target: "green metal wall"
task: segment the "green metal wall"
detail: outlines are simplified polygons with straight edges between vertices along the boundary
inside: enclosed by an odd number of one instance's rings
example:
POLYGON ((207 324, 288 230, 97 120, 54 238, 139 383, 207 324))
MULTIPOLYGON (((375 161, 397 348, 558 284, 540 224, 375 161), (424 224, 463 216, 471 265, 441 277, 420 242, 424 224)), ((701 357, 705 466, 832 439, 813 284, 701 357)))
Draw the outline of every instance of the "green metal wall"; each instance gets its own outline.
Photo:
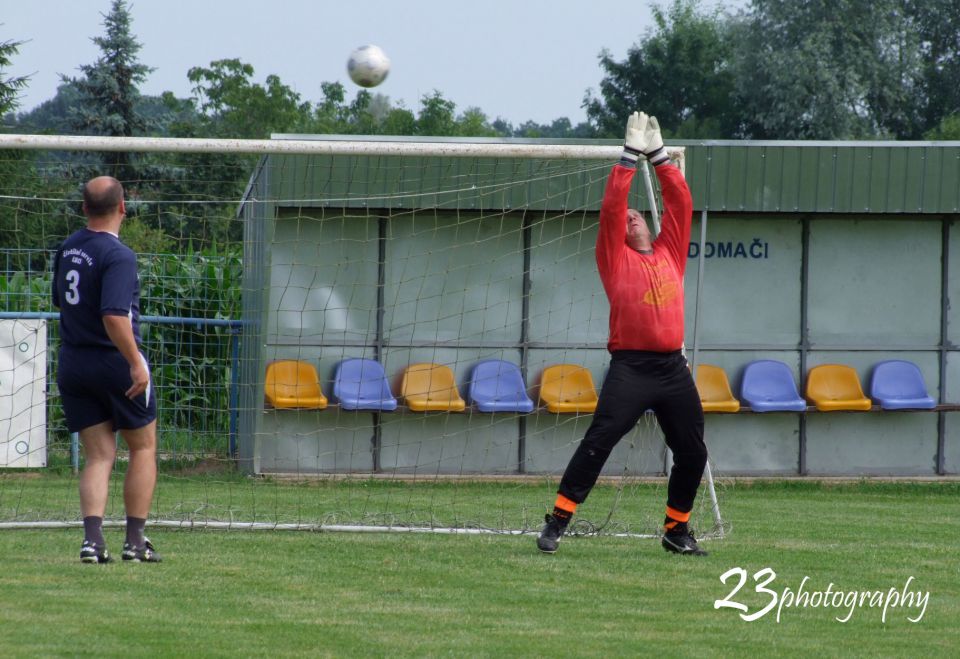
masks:
POLYGON ((960 142, 741 142, 717 141, 687 144, 687 175, 692 184, 696 207, 720 211, 747 211, 781 213, 864 213, 868 214, 929 213, 956 213, 960 207, 960 142))
MULTIPOLYGON (((685 147, 687 176, 697 210, 773 213, 943 214, 960 212, 960 142, 878 142, 671 141, 668 145, 685 147)), ((273 192, 283 205, 357 206, 371 204, 370 197, 380 196, 378 206, 386 208, 509 208, 598 210, 606 172, 611 163, 592 161, 552 161, 517 159, 447 158, 410 158, 355 156, 271 156, 273 192), (449 181, 458 181, 453 193, 429 194, 450 187, 449 181)), ((513 142, 517 140, 485 140, 494 143, 513 142)), ((619 142, 595 141, 604 146, 619 142)))

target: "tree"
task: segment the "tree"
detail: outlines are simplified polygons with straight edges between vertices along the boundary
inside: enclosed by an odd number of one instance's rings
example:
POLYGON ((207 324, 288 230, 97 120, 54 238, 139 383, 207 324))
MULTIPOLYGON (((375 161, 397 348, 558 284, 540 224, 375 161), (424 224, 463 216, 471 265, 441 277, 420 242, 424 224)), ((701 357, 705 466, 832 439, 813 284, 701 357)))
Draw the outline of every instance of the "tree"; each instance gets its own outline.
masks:
POLYGON ((17 108, 19 104, 18 98, 19 92, 27 86, 29 76, 8 76, 4 70, 12 64, 11 57, 17 54, 23 42, 8 40, 0 43, 0 118, 17 108))
MULTIPOLYGON (((131 136, 143 133, 148 127, 136 110, 139 97, 138 86, 153 69, 138 62, 137 55, 141 46, 131 32, 131 19, 126 0, 113 0, 110 12, 104 16, 105 36, 92 38, 101 51, 101 55, 93 64, 80 66, 83 77, 76 79, 63 78, 63 82, 75 85, 79 93, 79 102, 70 115, 73 127, 83 133, 110 136, 131 136)), ((123 152, 109 152, 101 156, 108 171, 122 181, 132 182, 138 179, 131 154, 123 152)))
MULTIPOLYGON (((176 137, 267 138, 271 133, 306 132, 314 120, 311 104, 301 101, 299 95, 274 75, 267 76, 263 84, 254 83, 254 68, 238 59, 212 61, 208 67, 193 67, 188 72, 188 79, 193 85, 193 97, 181 100, 168 91, 162 98, 164 111, 150 105, 143 109, 155 113, 165 133, 176 137)), ((165 231, 183 241, 189 239, 196 245, 226 243, 239 240, 241 225, 233 220, 236 210, 234 202, 240 198, 256 161, 256 156, 232 154, 181 154, 166 155, 155 163, 153 179, 164 181, 165 199, 202 200, 221 200, 220 204, 164 204, 163 222, 165 231)), ((150 239, 149 227, 138 227, 138 234, 150 239)))
POLYGON ((323 134, 341 134, 348 120, 349 109, 345 102, 346 94, 343 84, 338 82, 321 82, 321 89, 324 99, 316 105, 311 123, 311 130, 316 133, 323 134))
POLYGON ((348 129, 343 133, 366 134, 377 134, 380 122, 386 111, 384 100, 389 107, 389 100, 378 93, 375 97, 369 90, 364 89, 358 92, 353 102, 348 105, 347 119, 348 129))
POLYGON ((799 139, 836 139, 865 138, 888 135, 907 137, 916 134, 920 106, 921 58, 913 17, 904 11, 905 0, 812 0, 800 3, 790 0, 754 0, 750 9, 740 14, 732 25, 732 37, 736 47, 733 60, 741 135, 757 138, 799 139))
POLYGON ((957 0, 905 0, 906 13, 912 20, 920 46, 923 72, 921 95, 923 100, 922 115, 922 130, 933 129, 952 115, 960 114, 960 7, 957 0))
POLYGON ((624 118, 638 108, 657 116, 665 130, 682 137, 729 137, 735 128, 735 116, 732 103, 733 78, 728 66, 731 47, 725 33, 726 25, 717 11, 706 13, 700 10, 699 0, 675 0, 669 9, 652 8, 656 27, 629 49, 626 60, 618 63, 605 49, 600 56, 600 64, 605 73, 600 85, 600 98, 594 97, 589 89, 583 101, 589 120, 595 124, 601 136, 622 137, 624 118))
MULTIPOLYGON (((15 132, 42 134, 70 134, 74 129, 71 119, 72 111, 81 104, 81 95, 77 87, 73 82, 67 81, 60 84, 54 97, 43 102, 28 112, 18 113, 13 128, 15 132)), ((196 122, 196 112, 188 101, 175 98, 171 92, 166 92, 160 96, 139 95, 133 111, 149 128, 149 134, 159 136, 167 136, 171 134, 172 126, 178 124, 196 122)))
POLYGON ((451 136, 457 134, 457 126, 454 113, 456 107, 454 102, 444 98, 440 91, 435 90, 431 95, 424 95, 421 99, 421 109, 415 124, 415 134, 423 136, 451 136))
POLYGON ((53 98, 46 100, 28 112, 18 113, 15 128, 18 132, 31 133, 69 134, 75 129, 71 116, 75 108, 79 107, 81 103, 81 96, 76 84, 70 81, 63 81, 58 85, 56 93, 53 98))
MULTIPOLYGON (((45 201, 52 195, 37 174, 36 155, 33 151, 5 151, 0 161, 0 177, 5 195, 9 195, 11 199, 0 203, 0 245, 15 250, 7 253, 8 269, 25 270, 31 267, 42 267, 42 263, 36 263, 37 255, 28 253, 29 248, 48 247, 52 236, 62 235, 63 227, 69 226, 65 205, 45 201)), ((19 106, 19 92, 27 86, 29 76, 9 76, 6 71, 23 42, 8 40, 0 43, 0 116, 12 123, 15 118, 12 112, 19 106)))
POLYGON ((193 84, 194 101, 201 120, 201 132, 207 136, 237 138, 265 138, 274 132, 290 132, 302 127, 310 118, 311 107, 309 103, 301 102, 299 94, 286 85, 275 75, 268 75, 264 85, 251 82, 254 72, 254 68, 238 59, 225 59, 212 62, 209 67, 193 67, 188 72, 188 79, 193 84))
POLYGON ((930 140, 960 140, 960 113, 954 113, 943 118, 938 125, 924 134, 924 138, 930 140))
POLYGON ((876 133, 883 137, 894 137, 898 139, 918 139, 925 129, 923 117, 924 108, 927 104, 927 95, 923 88, 924 78, 923 52, 921 46, 921 36, 918 31, 916 17, 906 10, 909 3, 902 0, 888 0, 872 5, 875 9, 879 4, 882 13, 876 19, 875 42, 869 50, 875 59, 876 64, 867 68, 867 90, 865 98, 875 126, 876 133))
MULTIPOLYGON (((944 118, 960 111, 960 15, 957 0, 756 0, 734 16, 700 11, 699 0, 674 0, 669 9, 654 8, 655 27, 618 63, 605 50, 600 59, 605 74, 597 98, 588 90, 584 103, 589 119, 602 135, 620 137, 624 117, 638 108, 656 115, 672 137, 731 137, 782 139, 916 138, 937 127, 944 118)), ((544 134, 537 126, 522 126, 522 132, 544 134)))
POLYGON ((539 124, 531 120, 524 122, 515 130, 511 129, 509 133, 516 137, 535 138, 591 138, 596 137, 596 130, 589 122, 582 122, 574 127, 568 117, 561 117, 548 124, 539 124))
POLYGON ((411 135, 415 134, 416 126, 416 118, 413 112, 402 106, 392 107, 386 115, 381 125, 381 134, 388 135, 411 135))
POLYGON ((144 96, 138 110, 147 120, 154 129, 153 134, 164 137, 181 136, 193 132, 188 127, 196 125, 199 121, 199 116, 194 105, 190 99, 179 99, 171 91, 165 91, 159 97, 153 96, 144 96))
POLYGON ((478 107, 468 107, 457 119, 457 134, 462 136, 473 137, 493 137, 497 136, 496 130, 491 126, 485 113, 478 107))

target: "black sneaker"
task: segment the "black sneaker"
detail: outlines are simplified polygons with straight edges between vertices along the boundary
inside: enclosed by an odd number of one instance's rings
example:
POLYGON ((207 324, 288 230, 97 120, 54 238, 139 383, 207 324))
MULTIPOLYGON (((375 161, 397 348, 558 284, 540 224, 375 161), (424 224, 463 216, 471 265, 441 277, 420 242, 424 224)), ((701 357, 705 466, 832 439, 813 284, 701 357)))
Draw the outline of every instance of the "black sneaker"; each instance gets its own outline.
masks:
POLYGON ((80 552, 80 560, 82 563, 101 564, 109 563, 113 560, 106 547, 97 545, 87 540, 84 540, 80 552))
POLYGON ((161 562, 161 558, 150 541, 145 538, 145 542, 143 547, 135 547, 125 542, 121 556, 123 561, 144 562, 161 562))
POLYGON ((709 553, 700 548, 693 535, 689 530, 686 523, 679 523, 671 529, 664 533, 661 544, 667 551, 684 555, 690 555, 705 556, 709 553))
POLYGON ((537 542, 538 549, 544 553, 552 554, 557 551, 559 542, 568 524, 551 514, 546 514, 545 519, 546 523, 539 536, 537 542))

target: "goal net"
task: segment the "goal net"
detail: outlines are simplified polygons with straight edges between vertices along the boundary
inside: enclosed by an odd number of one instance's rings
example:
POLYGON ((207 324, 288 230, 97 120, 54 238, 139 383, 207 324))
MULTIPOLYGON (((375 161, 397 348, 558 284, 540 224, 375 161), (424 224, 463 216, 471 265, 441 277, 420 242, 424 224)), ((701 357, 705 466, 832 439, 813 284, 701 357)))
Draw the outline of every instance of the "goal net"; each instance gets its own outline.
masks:
MULTIPOLYGON (((80 184, 91 175, 113 173, 125 183, 128 215, 120 235, 139 255, 143 339, 159 402, 158 451, 160 474, 150 524, 186 527, 525 533, 538 530, 555 497, 559 477, 592 419, 592 409, 610 359, 606 349, 608 305, 595 269, 594 248, 604 184, 620 145, 566 141, 352 140, 295 135, 249 141, 1 135, 0 170, 6 181, 0 200, 0 528, 79 524, 76 471, 83 466, 82 452, 64 424, 55 382, 59 319, 49 295, 53 251, 68 234, 84 225, 79 203, 80 184), (126 154, 115 173, 102 166, 104 152, 126 154)), ((614 450, 594 491, 579 510, 573 533, 656 535, 662 522, 670 460, 652 412, 614 450)), ((718 496, 708 469, 691 523, 703 536, 723 535, 718 496)), ((630 203, 658 218, 656 180, 640 165, 630 203)), ((121 441, 107 514, 109 524, 123 521, 124 448, 121 441)), ((682 149, 671 155, 682 166, 682 149)))

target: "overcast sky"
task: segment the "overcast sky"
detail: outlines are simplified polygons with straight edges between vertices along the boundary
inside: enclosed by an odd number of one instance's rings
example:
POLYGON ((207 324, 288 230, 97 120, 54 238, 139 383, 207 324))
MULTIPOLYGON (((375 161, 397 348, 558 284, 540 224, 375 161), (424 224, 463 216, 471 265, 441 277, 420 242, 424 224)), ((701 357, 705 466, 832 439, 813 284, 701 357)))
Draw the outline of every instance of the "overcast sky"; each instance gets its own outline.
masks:
MULTIPOLYGON (((574 124, 586 119, 581 104, 587 88, 597 90, 602 76, 597 56, 604 47, 619 61, 652 25, 651 3, 608 0, 487 0, 479 3, 456 0, 367 0, 363 1, 285 0, 132 0, 132 30, 142 46, 139 61, 155 69, 140 89, 146 95, 170 90, 180 97, 190 96, 187 69, 224 58, 238 58, 254 67, 257 83, 272 73, 310 102, 321 99, 320 82, 342 81, 351 99, 358 88, 350 82, 345 70, 346 58, 357 45, 377 43, 392 61, 390 76, 375 90, 417 112, 421 97, 438 89, 461 110, 477 105, 492 119, 501 117, 515 124, 531 119, 541 124, 566 115, 574 124)), ((76 77, 80 65, 94 63, 100 52, 90 38, 104 35, 103 15, 109 11, 111 0, 0 0, 0 41, 25 41, 5 75, 31 75, 29 87, 21 97, 20 111, 31 109, 54 95, 61 74, 76 77)))

